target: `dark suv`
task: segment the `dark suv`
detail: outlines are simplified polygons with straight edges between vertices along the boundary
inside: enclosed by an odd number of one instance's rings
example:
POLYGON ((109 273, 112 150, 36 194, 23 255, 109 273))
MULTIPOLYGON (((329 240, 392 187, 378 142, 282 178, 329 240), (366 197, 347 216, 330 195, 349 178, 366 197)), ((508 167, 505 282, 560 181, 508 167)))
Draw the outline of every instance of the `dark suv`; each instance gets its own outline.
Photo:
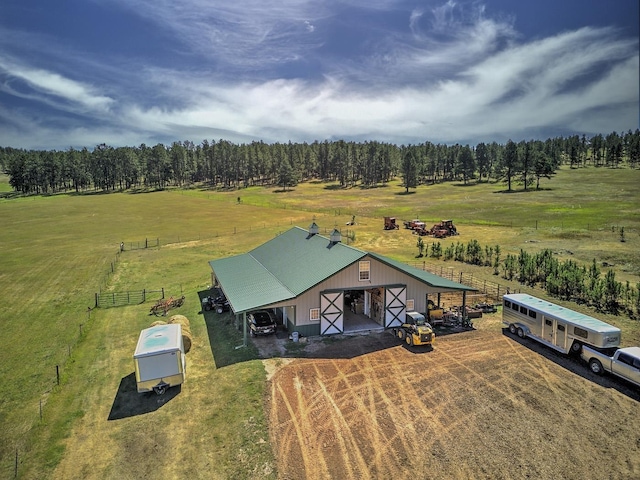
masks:
POLYGON ((258 310, 247 315, 247 321, 249 325, 251 336, 275 334, 276 330, 276 323, 273 315, 268 310, 258 310))

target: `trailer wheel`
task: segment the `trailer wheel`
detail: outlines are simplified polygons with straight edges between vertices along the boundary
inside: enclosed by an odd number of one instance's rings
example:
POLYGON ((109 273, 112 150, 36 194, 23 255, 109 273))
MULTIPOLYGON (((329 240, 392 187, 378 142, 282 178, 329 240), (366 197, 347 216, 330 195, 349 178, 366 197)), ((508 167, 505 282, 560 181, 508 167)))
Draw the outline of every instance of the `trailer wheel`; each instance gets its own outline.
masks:
POLYGON ((523 329, 522 328, 518 328, 517 330, 517 334, 519 338, 525 338, 525 333, 523 329))
POLYGON ((510 323, 509 327, 508 327, 511 334, 516 334, 516 329, 515 325, 511 324, 510 323))
POLYGON ((582 348, 582 344, 576 341, 575 340, 571 346, 571 352, 575 354, 579 354, 581 352, 582 348))
POLYGON ((602 375, 604 371, 603 367, 600 361, 596 359, 591 359, 589 362, 589 367, 592 372, 598 375, 602 375))

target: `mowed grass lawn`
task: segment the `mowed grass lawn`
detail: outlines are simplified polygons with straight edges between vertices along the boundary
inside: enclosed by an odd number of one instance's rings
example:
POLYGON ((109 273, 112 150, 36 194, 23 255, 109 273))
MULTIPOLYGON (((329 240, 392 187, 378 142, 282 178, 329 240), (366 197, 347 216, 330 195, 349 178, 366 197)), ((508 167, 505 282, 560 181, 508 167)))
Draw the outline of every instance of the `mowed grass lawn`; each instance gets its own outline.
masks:
MULTIPOLYGON (((429 223, 452 217, 462 234, 455 241, 478 240, 481 244, 500 245, 504 254, 553 248, 560 256, 589 263, 593 258, 615 264, 616 274, 636 285, 640 271, 640 171, 592 169, 562 171, 552 180, 544 180, 540 191, 505 193, 501 184, 423 186, 406 196, 398 181, 378 189, 341 189, 332 184, 311 182, 282 193, 275 187, 253 187, 242 191, 216 192, 198 189, 143 193, 61 195, 0 200, 0 215, 5 226, 1 233, 0 288, 4 295, 3 333, 0 337, 0 380, 5 390, 0 398, 0 417, 4 434, 0 442, 0 471, 3 478, 13 476, 17 451, 19 477, 40 478, 51 476, 54 468, 71 477, 113 477, 128 471, 130 479, 155 466, 160 451, 174 451, 169 462, 156 471, 177 477, 181 471, 208 478, 276 477, 261 405, 265 381, 262 366, 251 349, 235 349, 238 339, 230 325, 213 325, 199 315, 198 294, 210 284, 208 260, 245 252, 294 225, 307 226, 314 219, 323 229, 342 228, 356 214, 355 246, 409 262, 415 261, 415 238, 405 231, 383 232, 382 216, 394 216, 400 220, 418 217, 429 223), (189 358, 188 388, 153 411, 108 420, 122 396, 123 383, 133 370, 131 358, 138 333, 154 319, 148 316, 149 305, 87 311, 95 292, 164 288, 168 295, 186 295, 185 313, 191 321, 196 342, 189 358), (161 248, 117 253, 121 241, 130 244, 160 238, 161 248), (94 449, 93 458, 64 447, 80 434, 94 449), (612 226, 625 227, 626 242, 622 242, 612 226), (56 364, 60 367, 62 385, 57 387, 56 364)), ((639 339, 637 322, 619 319, 627 338, 639 339)))

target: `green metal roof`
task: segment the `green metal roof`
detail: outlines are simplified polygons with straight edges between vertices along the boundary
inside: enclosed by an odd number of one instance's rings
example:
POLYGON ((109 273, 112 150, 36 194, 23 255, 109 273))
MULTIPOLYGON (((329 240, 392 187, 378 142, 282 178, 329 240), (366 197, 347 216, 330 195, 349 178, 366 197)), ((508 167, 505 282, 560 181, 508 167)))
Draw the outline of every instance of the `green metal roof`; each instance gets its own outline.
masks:
POLYGON ((403 272, 412 277, 436 289, 443 291, 478 291, 475 288, 452 281, 431 273, 378 254, 373 253, 369 253, 369 256, 403 272))
POLYGON ((368 255, 440 291, 476 291, 471 287, 466 286, 380 255, 363 251, 340 242, 335 243, 320 234, 312 235, 306 230, 299 227, 294 227, 245 254, 211 261, 209 262, 235 314, 253 310, 272 304, 295 298, 309 289, 368 255))
POLYGON ((271 273, 253 257, 249 253, 217 260, 209 262, 234 312, 240 313, 254 309, 270 303, 274 303, 296 297, 293 293, 289 290, 271 273))
POLYGON ((321 235, 310 235, 309 232, 299 227, 294 227, 289 230, 245 254, 209 262, 220 284, 235 313, 240 313, 296 297, 326 279, 364 257, 368 253, 342 243, 333 243, 327 238, 321 235))

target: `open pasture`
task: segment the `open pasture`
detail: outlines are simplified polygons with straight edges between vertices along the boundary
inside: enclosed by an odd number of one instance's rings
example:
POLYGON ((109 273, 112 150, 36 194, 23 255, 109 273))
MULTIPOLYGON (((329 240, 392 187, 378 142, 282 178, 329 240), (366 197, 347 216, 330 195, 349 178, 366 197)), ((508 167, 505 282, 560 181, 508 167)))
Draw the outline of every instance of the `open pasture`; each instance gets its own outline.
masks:
MULTIPOLYGON (((478 240, 482 244, 500 245, 504 253, 551 248, 560 255, 588 263, 594 258, 614 264, 618 278, 637 282, 640 269, 640 193, 635 189, 640 172, 586 169, 582 171, 562 171, 540 191, 504 193, 502 185, 439 185, 422 187, 405 196, 398 182, 379 189, 338 189, 322 183, 303 184, 287 192, 275 193, 275 188, 254 187, 236 192, 213 192, 198 189, 143 193, 64 195, 0 200, 0 212, 6 227, 0 233, 4 254, 0 260, 0 290, 6 300, 3 311, 5 334, 0 337, 0 380, 6 389, 0 403, 4 435, 0 443, 0 472, 12 475, 17 451, 19 475, 28 478, 87 478, 134 477, 155 465, 156 453, 180 445, 179 453, 160 468, 169 477, 180 476, 176 462, 196 477, 213 478, 275 478, 277 469, 269 447, 267 413, 260 408, 267 384, 255 350, 233 349, 239 339, 217 338, 228 334, 198 315, 198 292, 206 289, 211 279, 207 260, 247 251, 293 225, 307 226, 315 218, 322 229, 341 228, 356 214, 355 246, 409 262, 416 261, 415 237, 407 231, 383 232, 382 217, 389 214, 400 220, 417 217, 429 222, 452 217, 462 234, 456 241, 478 240), (109 420, 116 399, 126 398, 133 369, 130 359, 139 330, 148 325, 148 305, 89 311, 95 292, 162 288, 170 295, 187 295, 186 309, 196 340, 184 390, 164 405, 148 406, 109 420), (121 242, 136 242, 159 238, 160 248, 117 253, 121 242), (610 226, 625 226, 626 242, 622 242, 610 226), (56 364, 62 367, 61 387, 56 385, 56 364), (233 405, 230 416, 217 405, 233 405), (39 415, 40 401, 43 405, 43 420, 39 415), (127 470, 135 460, 136 470, 127 470)), ((640 339, 636 320, 612 319, 624 326, 626 339, 640 339)))

